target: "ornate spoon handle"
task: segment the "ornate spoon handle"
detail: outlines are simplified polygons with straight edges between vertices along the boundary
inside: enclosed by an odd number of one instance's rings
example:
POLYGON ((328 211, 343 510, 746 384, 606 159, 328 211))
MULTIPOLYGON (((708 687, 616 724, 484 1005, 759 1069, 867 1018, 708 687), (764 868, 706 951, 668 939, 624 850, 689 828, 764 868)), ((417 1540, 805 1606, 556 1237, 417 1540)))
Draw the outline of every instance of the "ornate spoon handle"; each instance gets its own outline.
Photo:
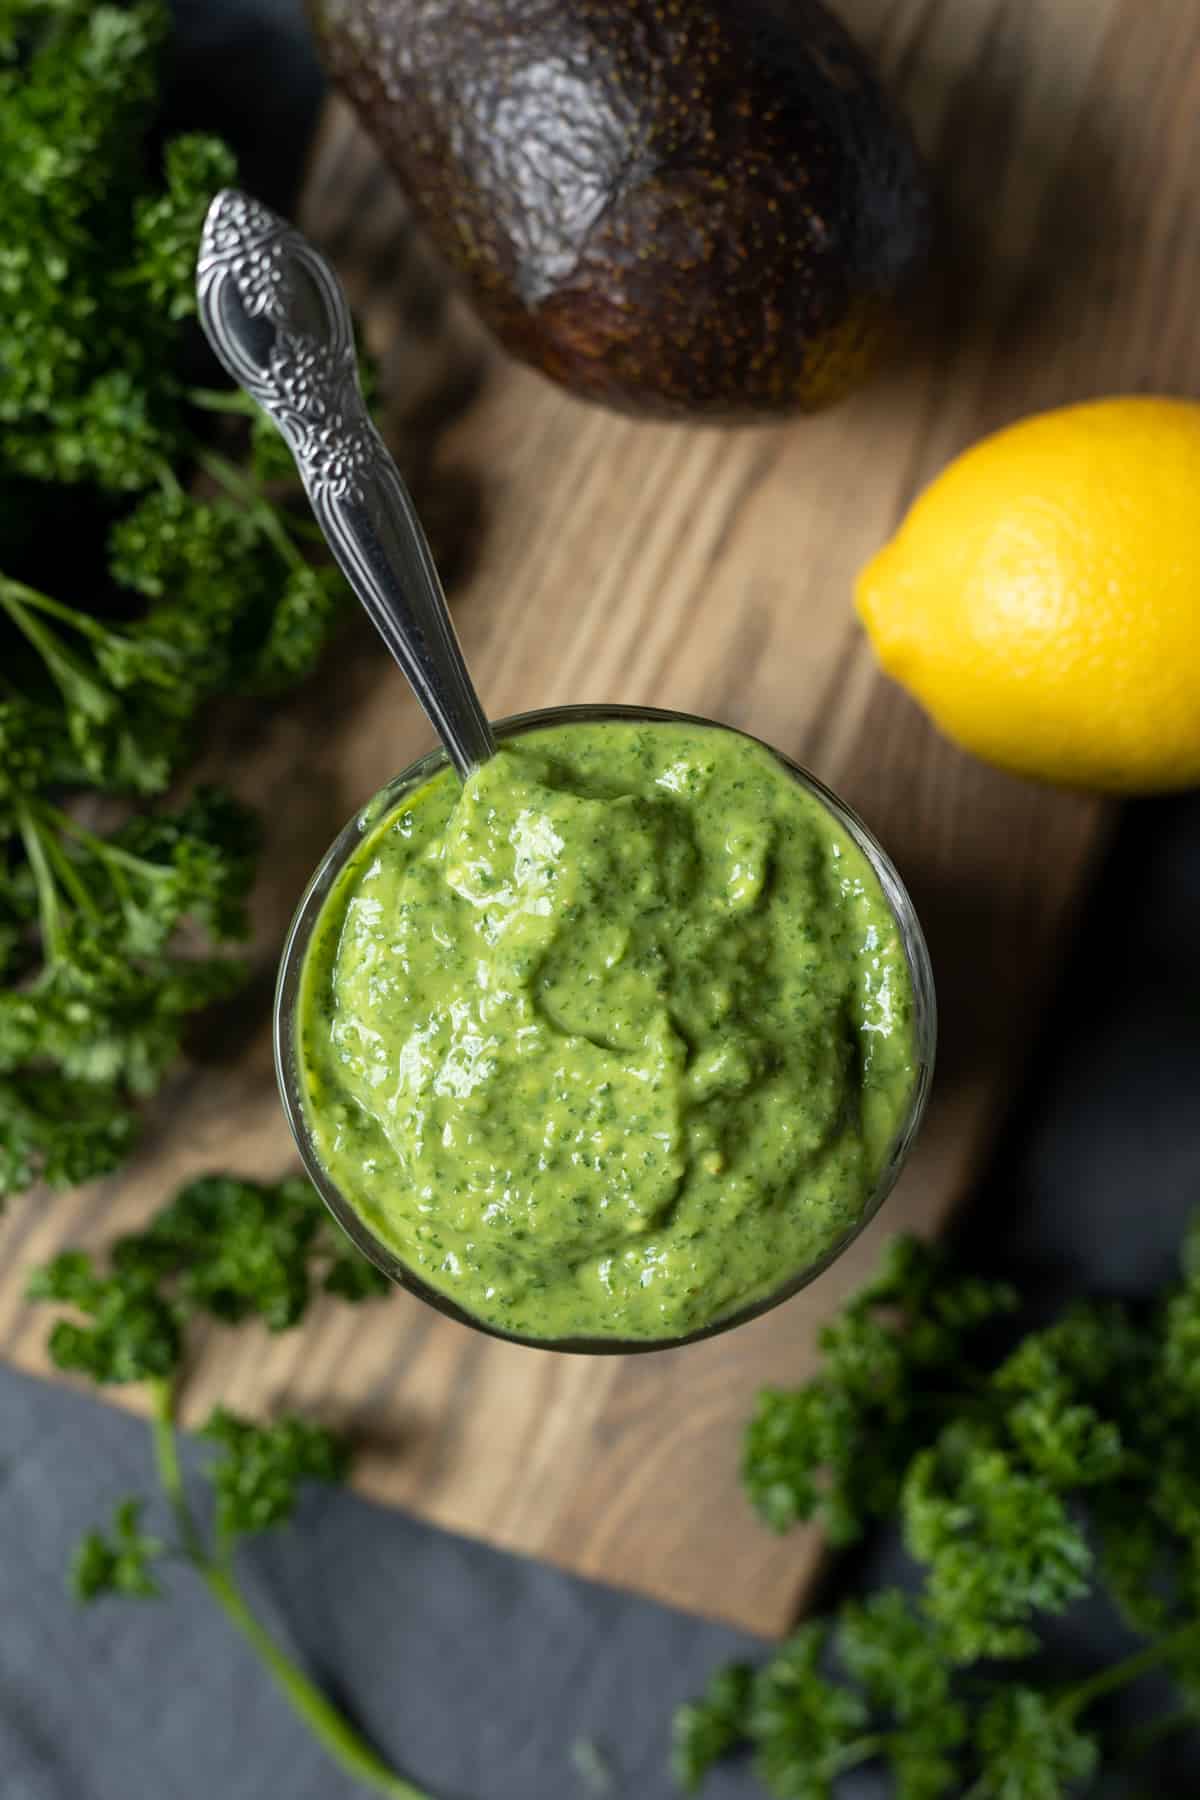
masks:
POLYGON ((359 385, 351 317, 341 286, 329 265, 302 235, 256 200, 233 189, 217 194, 207 214, 196 271, 200 321, 214 351, 229 374, 275 420, 291 451, 313 510, 338 564, 407 678, 462 777, 495 753, 495 741, 464 661, 425 534, 394 461, 367 412, 359 385))

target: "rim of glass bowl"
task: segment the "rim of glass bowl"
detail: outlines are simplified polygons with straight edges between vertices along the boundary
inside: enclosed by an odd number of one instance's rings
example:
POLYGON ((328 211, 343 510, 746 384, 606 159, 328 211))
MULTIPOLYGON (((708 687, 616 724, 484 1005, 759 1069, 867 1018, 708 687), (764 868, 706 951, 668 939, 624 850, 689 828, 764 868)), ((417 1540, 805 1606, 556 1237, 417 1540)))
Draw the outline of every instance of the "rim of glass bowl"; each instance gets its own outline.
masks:
MULTIPOLYGON (((370 1230, 324 1169, 308 1130, 296 1025, 302 973, 313 931, 327 896, 367 830, 374 830, 408 795, 438 772, 448 760, 442 748, 429 752, 387 783, 342 829, 310 878, 290 927, 281 960, 275 998, 274 1041, 276 1072, 284 1110, 307 1173, 338 1223, 366 1257, 397 1284, 454 1321, 501 1340, 539 1349, 588 1354, 631 1354, 682 1347, 737 1328, 789 1300, 827 1269, 873 1219, 894 1185, 918 1133, 931 1083, 936 1047, 936 999, 927 946, 913 904, 891 860, 865 824, 850 807, 809 772, 769 744, 762 746, 832 813, 869 861, 899 928, 912 984, 917 1068, 909 1107, 874 1191, 860 1218, 813 1264, 793 1273, 768 1293, 691 1332, 667 1338, 574 1337, 545 1339, 508 1331, 474 1315, 422 1279, 370 1230)), ((560 706, 525 713, 494 723, 495 735, 505 739, 551 725, 613 721, 684 723, 724 730, 761 744, 753 735, 697 715, 647 707, 593 704, 560 706)))

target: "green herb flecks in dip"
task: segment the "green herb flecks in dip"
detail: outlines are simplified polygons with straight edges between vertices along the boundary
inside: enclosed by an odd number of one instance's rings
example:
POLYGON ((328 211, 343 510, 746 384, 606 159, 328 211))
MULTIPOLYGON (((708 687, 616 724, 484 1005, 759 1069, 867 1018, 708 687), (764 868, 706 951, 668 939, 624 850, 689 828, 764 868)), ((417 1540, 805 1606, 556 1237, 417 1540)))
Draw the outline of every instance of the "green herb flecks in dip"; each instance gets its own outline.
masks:
POLYGON ((369 831, 324 904, 304 968, 300 1028, 308 1121, 324 1169, 373 1232, 428 1283, 480 1319, 524 1336, 652 1338, 681 1336, 770 1291, 826 1254, 860 1219, 908 1109, 915 1077, 910 974, 896 925, 870 865, 828 810, 760 746, 735 734, 676 722, 567 724, 514 738, 462 787, 445 771, 369 831))

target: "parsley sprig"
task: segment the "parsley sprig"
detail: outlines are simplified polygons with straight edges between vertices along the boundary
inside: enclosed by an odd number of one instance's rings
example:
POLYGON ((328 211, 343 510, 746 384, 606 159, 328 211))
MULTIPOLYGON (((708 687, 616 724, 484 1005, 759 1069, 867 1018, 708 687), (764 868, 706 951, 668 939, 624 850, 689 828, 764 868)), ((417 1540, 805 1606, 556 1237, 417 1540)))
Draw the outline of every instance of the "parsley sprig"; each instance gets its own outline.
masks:
POLYGON ((195 751, 197 714, 214 695, 272 695, 307 674, 329 635, 343 585, 329 562, 313 564, 312 523, 292 505, 299 488, 280 438, 244 396, 199 386, 193 269, 203 216, 213 192, 236 177, 227 146, 203 134, 159 142, 161 66, 171 24, 165 0, 0 0, 0 604, 0 984, 0 1198, 40 1179, 59 1186, 111 1171, 132 1147, 137 1102, 172 1065, 187 1018, 241 980, 240 964, 210 954, 184 959, 171 943, 177 926, 219 945, 240 934, 239 900, 252 874, 250 836, 241 809, 201 801, 142 821, 158 848, 95 827, 95 812, 160 796, 195 751), (214 904, 196 865, 224 864, 225 898, 214 904), (163 841, 173 833, 192 869, 169 871, 163 841))
POLYGON ((136 815, 106 837, 95 833, 32 788, 13 799, 13 816, 25 859, 0 898, 0 1038, 0 1193, 28 1185, 37 1174, 56 1184, 67 1184, 116 1166, 130 1146, 135 1123, 126 1097, 152 1092, 178 1054, 181 1032, 189 1013, 229 994, 242 980, 242 964, 223 955, 183 953, 176 935, 185 919, 201 927, 218 943, 246 935, 245 900, 253 874, 258 825, 242 805, 217 789, 200 789, 178 810, 136 815))
POLYGON ((342 1769, 370 1790, 398 1800, 429 1800, 427 1795, 392 1770, 280 1645, 251 1610, 236 1578, 236 1550, 245 1538, 286 1524, 306 1483, 341 1481, 348 1467, 347 1449, 333 1434, 311 1421, 289 1414, 260 1425, 218 1406, 200 1432, 215 1453, 206 1470, 212 1504, 197 1508, 182 1470, 178 1449, 177 1406, 190 1322, 202 1315, 230 1326, 255 1318, 275 1332, 297 1325, 318 1291, 362 1301, 387 1290, 387 1283, 336 1233, 310 1183, 297 1176, 269 1186, 218 1174, 188 1184, 142 1231, 117 1240, 103 1269, 82 1251, 63 1251, 30 1279, 29 1297, 70 1309, 50 1330, 49 1351, 56 1365, 102 1384, 148 1384, 154 1461, 172 1529, 170 1538, 145 1529, 145 1499, 128 1496, 117 1505, 109 1529, 89 1532, 78 1546, 70 1573, 73 1592, 86 1603, 110 1594, 147 1600, 161 1596, 161 1570, 173 1560, 190 1567, 265 1665, 296 1712, 342 1769))
POLYGON ((764 1789, 781 1800, 831 1800, 841 1775, 862 1764, 886 1766, 898 1800, 1054 1800, 1081 1792, 1103 1761, 1119 1759, 1123 1747, 1106 1741, 1104 1701, 1155 1669, 1172 1678, 1177 1702, 1144 1738, 1200 1723, 1200 1230, 1198 1219, 1185 1242, 1181 1278, 1153 1308, 1091 1300, 1003 1350, 1001 1325, 1017 1308, 1012 1288, 957 1273, 943 1252, 907 1238, 892 1245, 880 1273, 822 1333, 823 1371, 803 1388, 765 1390, 746 1434, 743 1473, 750 1499, 775 1529, 817 1520, 835 1544, 853 1544, 880 1522, 896 1517, 922 1580, 915 1594, 890 1587, 806 1623, 764 1667, 736 1665, 717 1671, 705 1695, 679 1710, 674 1721, 674 1769, 683 1788, 695 1792, 716 1760, 749 1746, 764 1789), (1056 1679, 1043 1644, 1042 1627, 1097 1589, 1107 1591, 1143 1644, 1082 1680, 1056 1679))

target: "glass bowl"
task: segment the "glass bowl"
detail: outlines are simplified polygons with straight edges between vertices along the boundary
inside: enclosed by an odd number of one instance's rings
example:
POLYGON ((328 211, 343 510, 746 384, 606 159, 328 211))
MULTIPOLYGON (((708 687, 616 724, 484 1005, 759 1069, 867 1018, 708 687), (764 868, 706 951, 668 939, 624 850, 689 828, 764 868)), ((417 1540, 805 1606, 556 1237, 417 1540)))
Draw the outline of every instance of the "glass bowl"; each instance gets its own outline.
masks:
MULTIPOLYGON (((858 1220, 813 1263, 792 1273, 773 1290, 687 1334, 666 1338, 573 1337, 553 1339, 511 1333, 475 1316, 423 1280, 370 1230, 324 1169, 308 1128, 296 1025, 305 957, 324 901, 364 836, 446 765, 445 752, 438 748, 408 767, 359 810, 339 834, 312 876, 290 927, 281 961, 275 999, 274 1036, 276 1071, 284 1109, 306 1171, 339 1224, 366 1257, 395 1282, 444 1315, 485 1334, 529 1347, 587 1354, 628 1354, 680 1347, 728 1331, 759 1316, 794 1296, 827 1268, 871 1221, 894 1185, 918 1132, 931 1082, 936 1042, 936 1001, 928 950, 914 907, 892 862, 860 818, 821 782, 770 745, 763 747, 832 814, 871 865, 896 922, 906 957, 913 995, 913 1030, 917 1064, 908 1111, 894 1139, 876 1187, 858 1220)), ((687 713, 621 705, 576 705, 524 713, 494 724, 496 736, 504 739, 549 726, 610 721, 676 722, 733 731, 731 727, 687 713)))

